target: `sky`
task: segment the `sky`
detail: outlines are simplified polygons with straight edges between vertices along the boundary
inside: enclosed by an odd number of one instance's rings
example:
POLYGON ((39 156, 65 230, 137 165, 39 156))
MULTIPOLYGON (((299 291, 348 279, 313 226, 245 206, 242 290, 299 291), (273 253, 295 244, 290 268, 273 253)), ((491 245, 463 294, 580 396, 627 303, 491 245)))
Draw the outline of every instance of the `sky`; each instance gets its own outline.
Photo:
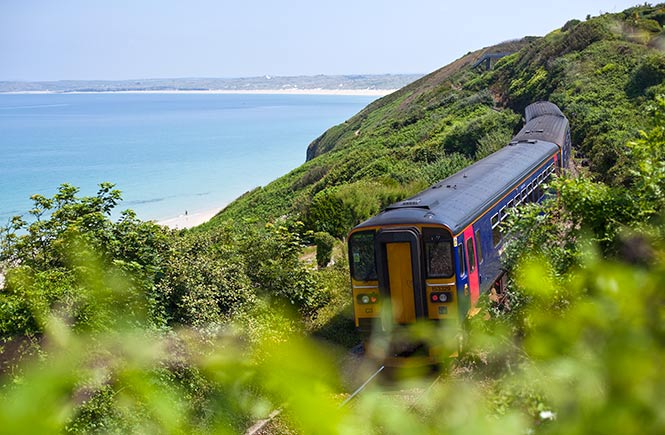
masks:
POLYGON ((513 0, 322 0, 0 0, 0 80, 42 81, 55 80, 113 80, 146 78, 290 76, 296 75, 341 74, 429 73, 476 49, 528 35, 540 36, 560 27, 571 18, 584 19, 605 12, 619 12, 640 2, 636 0, 561 0, 555 1, 513 0))

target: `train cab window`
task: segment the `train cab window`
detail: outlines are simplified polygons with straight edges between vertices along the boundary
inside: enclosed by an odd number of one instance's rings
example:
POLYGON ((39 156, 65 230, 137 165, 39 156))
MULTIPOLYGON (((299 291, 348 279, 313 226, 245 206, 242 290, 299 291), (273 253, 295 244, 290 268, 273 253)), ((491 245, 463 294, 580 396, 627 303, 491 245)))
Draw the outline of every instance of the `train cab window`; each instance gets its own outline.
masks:
POLYGON ((354 279, 358 281, 368 281, 377 280, 376 262, 374 245, 375 231, 364 231, 355 233, 351 237, 349 243, 349 247, 351 259, 351 272, 354 279))
POLYGON ((425 258, 428 278, 452 277, 454 273, 453 251, 452 240, 450 234, 445 232, 424 229, 423 239, 425 243, 425 258))
POLYGON ((470 238, 466 240, 466 250, 468 258, 467 257, 469 268, 469 273, 473 273, 475 271, 476 265, 475 258, 474 239, 470 238))

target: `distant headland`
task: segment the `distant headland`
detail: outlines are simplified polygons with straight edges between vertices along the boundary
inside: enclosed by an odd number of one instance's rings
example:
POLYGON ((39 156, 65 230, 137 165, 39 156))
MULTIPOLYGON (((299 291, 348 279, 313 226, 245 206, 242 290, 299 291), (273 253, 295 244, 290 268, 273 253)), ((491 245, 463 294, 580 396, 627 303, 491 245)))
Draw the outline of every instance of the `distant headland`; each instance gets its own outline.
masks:
POLYGON ((297 94, 336 94, 381 95, 400 88, 420 78, 423 74, 380 74, 378 75, 326 75, 304 76, 268 76, 237 78, 183 78, 161 79, 111 80, 68 80, 29 82, 25 81, 0 81, 0 93, 87 93, 112 92, 225 93, 274 93, 297 94))

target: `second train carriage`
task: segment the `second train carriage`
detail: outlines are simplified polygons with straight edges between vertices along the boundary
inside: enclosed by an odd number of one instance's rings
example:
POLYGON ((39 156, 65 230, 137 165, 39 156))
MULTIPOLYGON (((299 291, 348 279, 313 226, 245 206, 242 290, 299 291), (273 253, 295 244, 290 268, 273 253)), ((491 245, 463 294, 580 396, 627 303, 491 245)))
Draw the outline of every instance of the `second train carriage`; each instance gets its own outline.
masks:
POLYGON ((348 242, 355 321, 357 328, 366 334, 374 329, 393 330, 394 326, 410 324, 422 319, 459 324, 469 313, 481 294, 492 288, 502 286, 501 256, 504 240, 499 224, 514 207, 526 202, 540 202, 546 194, 542 186, 554 172, 566 167, 570 158, 570 134, 568 122, 557 106, 548 102, 538 102, 526 108, 527 123, 507 146, 410 198, 387 207, 384 211, 357 226, 351 231, 348 242))

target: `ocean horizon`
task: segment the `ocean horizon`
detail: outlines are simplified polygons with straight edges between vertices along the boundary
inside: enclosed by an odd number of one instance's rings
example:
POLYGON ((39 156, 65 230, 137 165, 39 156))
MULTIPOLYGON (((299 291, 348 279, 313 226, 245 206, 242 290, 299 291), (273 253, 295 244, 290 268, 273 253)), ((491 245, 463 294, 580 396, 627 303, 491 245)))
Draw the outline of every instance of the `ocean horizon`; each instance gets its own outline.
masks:
POLYGON ((307 145, 326 130, 354 115, 378 96, 260 94, 97 93, 93 94, 0 94, 0 225, 5 225, 13 215, 27 215, 32 205, 31 194, 52 196, 61 184, 68 183, 81 188, 80 195, 95 195, 100 182, 113 182, 123 193, 123 200, 117 208, 114 217, 123 209, 133 209, 142 220, 165 221, 187 213, 194 214, 223 207, 245 192, 264 185, 304 163, 307 145))

